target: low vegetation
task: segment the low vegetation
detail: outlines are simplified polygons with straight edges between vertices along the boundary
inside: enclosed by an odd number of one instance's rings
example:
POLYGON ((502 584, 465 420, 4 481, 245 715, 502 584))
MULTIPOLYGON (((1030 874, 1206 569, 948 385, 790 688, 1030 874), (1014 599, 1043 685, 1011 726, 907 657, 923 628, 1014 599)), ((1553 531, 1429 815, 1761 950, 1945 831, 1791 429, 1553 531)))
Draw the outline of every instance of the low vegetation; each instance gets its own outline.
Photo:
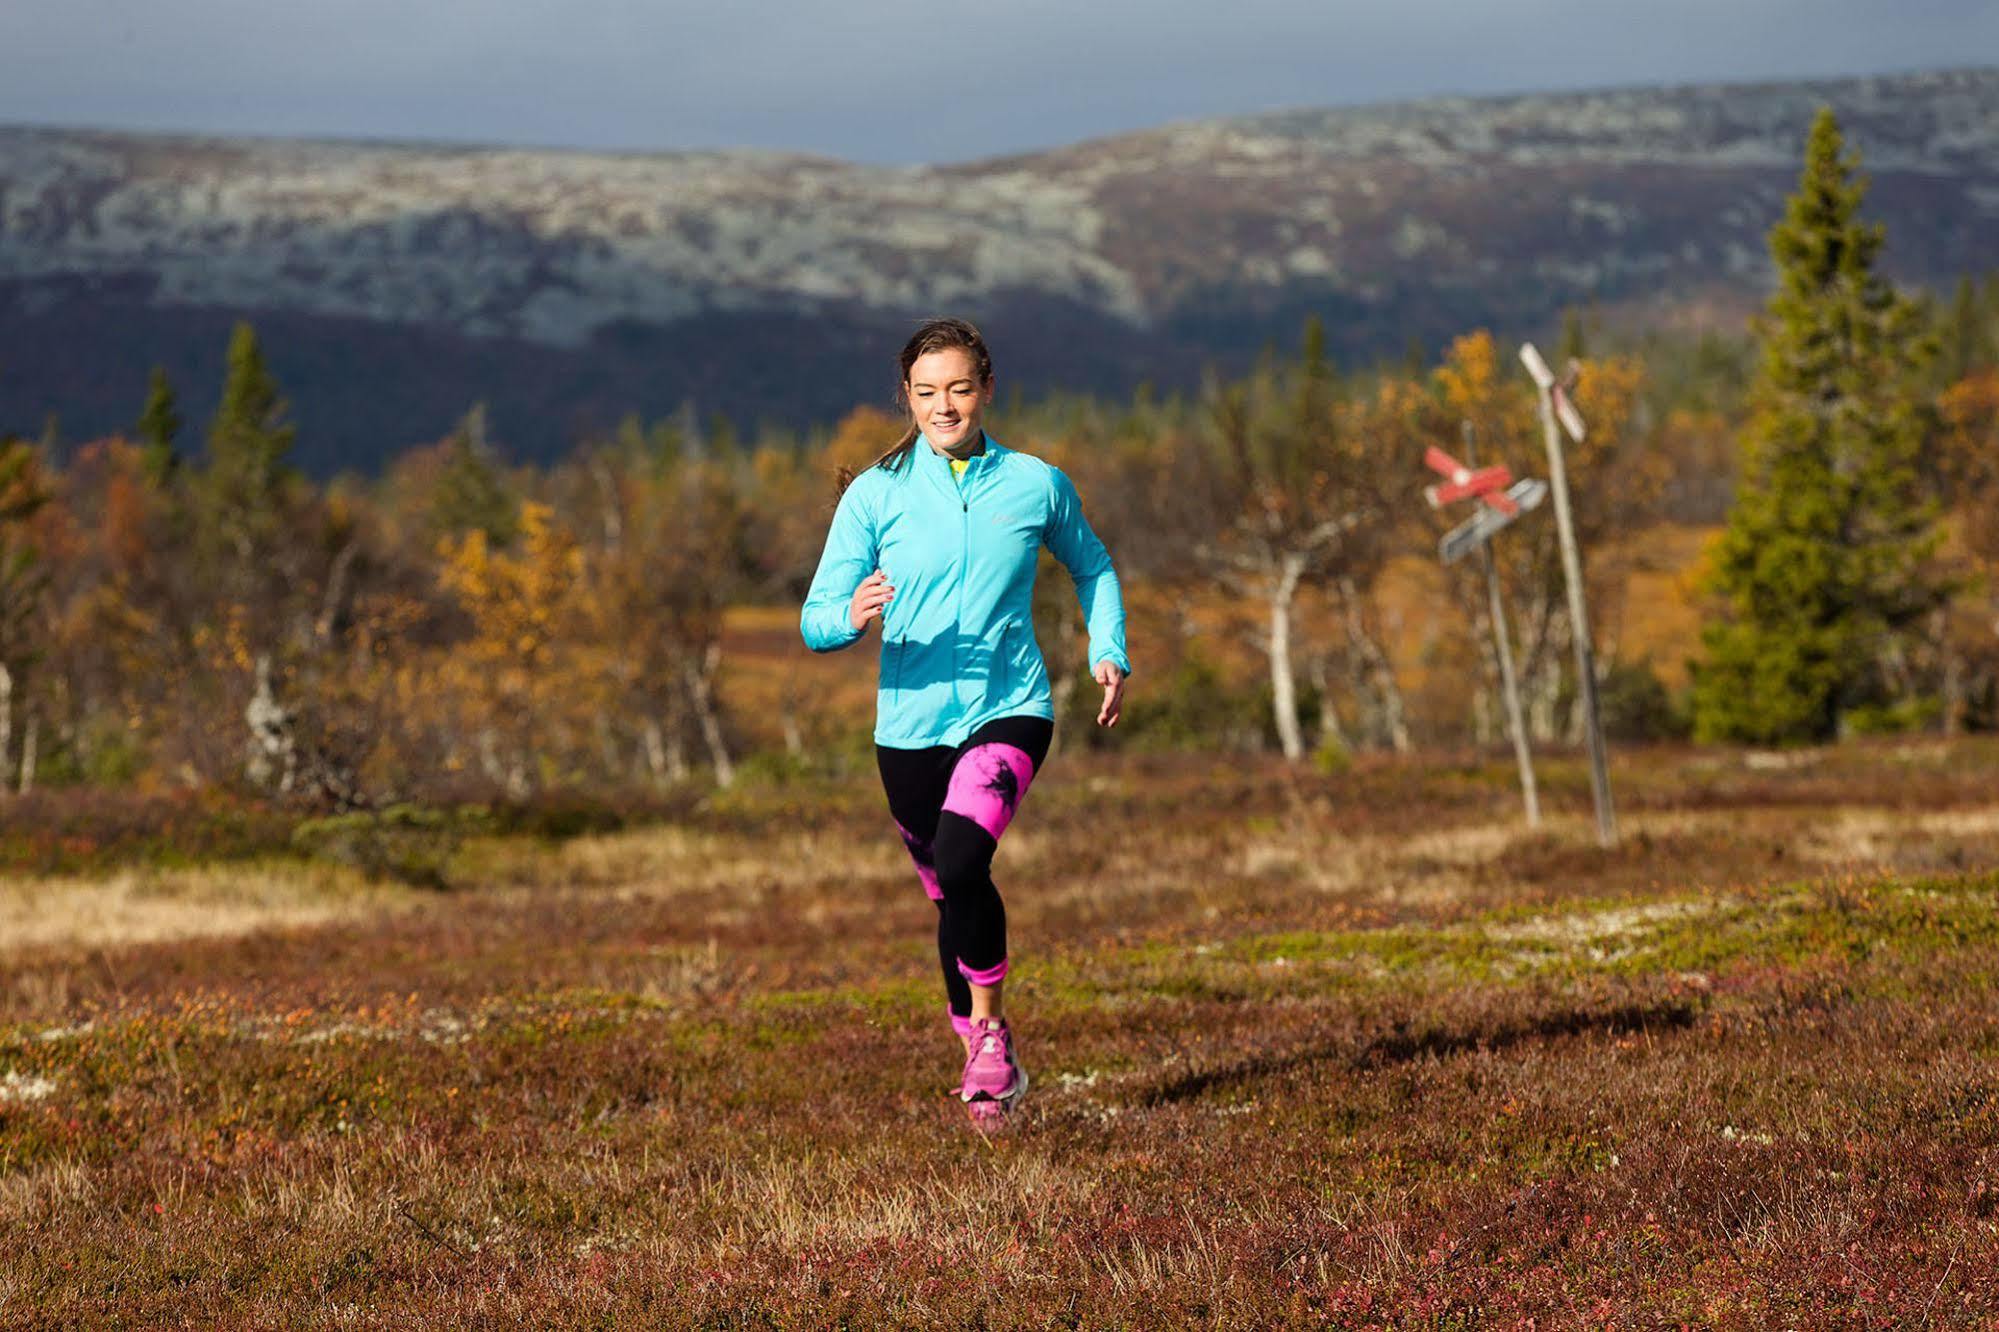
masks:
POLYGON ((946 1092, 955 1071, 922 895, 867 783, 755 776, 668 821, 559 838, 465 828, 440 894, 302 854, 286 834, 268 855, 173 868, 130 861, 0 883, 0 1322, 10 1326, 747 1326, 1982 1327, 1999 1312, 1999 747, 1970 740, 1765 754, 1664 750, 1626 755, 1617 773, 1625 837, 1596 849, 1579 765, 1546 771, 1547 830, 1521 828, 1506 763, 1357 759, 1344 772, 1174 756, 1060 756, 1000 854, 1018 962, 1013 1012, 1037 1089, 1006 1135, 980 1140, 946 1092))

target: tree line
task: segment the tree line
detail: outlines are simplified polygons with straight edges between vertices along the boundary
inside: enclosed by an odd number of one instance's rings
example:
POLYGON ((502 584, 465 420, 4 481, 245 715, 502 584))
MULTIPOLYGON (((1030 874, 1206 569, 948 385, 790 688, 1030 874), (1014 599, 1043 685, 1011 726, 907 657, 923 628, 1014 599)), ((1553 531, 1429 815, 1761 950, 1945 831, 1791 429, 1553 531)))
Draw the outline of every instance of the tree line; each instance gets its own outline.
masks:
MULTIPOLYGON (((891 413, 867 407, 807 438, 674 419, 626 422, 550 468, 510 467, 476 407, 440 442, 404 453, 381 477, 311 481, 287 460, 299 427, 248 325, 231 339, 222 402, 194 451, 167 379, 157 373, 130 433, 59 451, 51 439, 0 441, 0 782, 229 784, 334 807, 564 787, 728 782, 753 750, 799 762, 865 734, 869 718, 830 701, 776 658, 773 707, 745 716, 724 630, 732 607, 797 605, 819 553, 840 467, 866 465, 898 432, 891 413)), ((1590 432, 1568 461, 1593 606, 1616 604, 1633 576, 1657 566, 1650 535, 1668 524, 1720 527, 1691 598, 1705 624, 1690 692, 1676 701, 1623 649, 1624 619, 1603 616, 1594 649, 1619 698, 1661 732, 1764 743, 1811 741, 1869 728, 1999 727, 1999 278, 1926 302, 1895 291, 1875 269, 1884 237, 1861 221, 1857 166, 1828 114, 1814 128, 1799 189, 1771 238, 1781 283, 1753 333, 1754 363, 1713 338, 1609 344, 1578 315, 1559 339, 1590 432)), ((1276 748, 1289 758, 1496 740, 1501 724, 1483 584, 1458 571, 1428 574, 1430 594, 1413 598, 1397 570, 1431 569, 1447 516, 1420 504, 1424 448, 1474 437, 1483 460, 1543 472, 1533 388, 1505 345, 1481 330, 1404 365, 1342 370, 1313 322, 1298 347, 1189 393, 1011 404, 993 432, 1068 469, 1121 567, 1141 661, 1129 719, 1140 743, 1276 748)), ((1570 633, 1552 524, 1528 519, 1495 543, 1533 734, 1546 743, 1579 736, 1570 633)), ((1085 678, 1083 629, 1059 572, 1041 579, 1036 622, 1065 710, 1085 678)))

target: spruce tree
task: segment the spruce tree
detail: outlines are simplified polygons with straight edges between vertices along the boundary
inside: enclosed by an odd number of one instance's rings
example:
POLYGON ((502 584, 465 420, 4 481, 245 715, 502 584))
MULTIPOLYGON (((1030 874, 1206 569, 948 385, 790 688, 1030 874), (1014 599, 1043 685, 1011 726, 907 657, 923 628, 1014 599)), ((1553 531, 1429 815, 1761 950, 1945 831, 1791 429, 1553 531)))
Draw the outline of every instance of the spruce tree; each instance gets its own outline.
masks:
POLYGON ((177 450, 177 440, 184 423, 178 411, 176 395, 163 368, 156 366, 151 373, 147 399, 135 429, 142 447, 147 475, 157 484, 162 484, 177 471, 180 459, 177 450))
POLYGON ((1949 306, 1940 312, 1938 323, 1940 349, 1935 380, 1940 388, 1946 389, 1976 371, 1992 364, 1999 349, 1999 312, 1993 297, 1999 294, 1999 286, 1982 293, 1968 275, 1960 278, 1949 306))
POLYGON ((488 438, 486 406, 481 402, 468 411, 447 439, 442 468, 438 473, 430 504, 430 524, 434 536, 458 536, 473 530, 484 532, 491 547, 503 549, 511 545, 518 531, 519 498, 512 491, 488 438))
POLYGON ((1582 315, 1572 307, 1564 308, 1560 336, 1557 348, 1557 364, 1565 366, 1571 361, 1579 361, 1587 358, 1589 354, 1587 333, 1582 315))
POLYGON ((1782 744, 1831 738, 1854 708, 1881 700, 1879 663, 1899 632, 1936 603, 1942 590, 1924 568, 1938 541, 1934 509, 1924 501, 1917 468, 1928 420, 1922 384, 1928 358, 1919 310, 1874 271, 1884 231, 1857 219, 1865 189, 1830 109, 1822 109, 1811 128, 1801 182, 1769 239, 1780 280, 1762 325, 1762 357, 1734 501, 1709 584, 1726 609, 1703 633, 1707 656, 1696 678, 1695 719, 1699 737, 1782 744))
POLYGON ((295 427, 287 420, 289 409, 264 359, 253 329, 246 323, 237 324, 230 343, 222 399, 210 428, 204 490, 213 530, 242 559, 249 560, 268 552, 281 535, 285 496, 293 475, 285 460, 295 437, 295 427))

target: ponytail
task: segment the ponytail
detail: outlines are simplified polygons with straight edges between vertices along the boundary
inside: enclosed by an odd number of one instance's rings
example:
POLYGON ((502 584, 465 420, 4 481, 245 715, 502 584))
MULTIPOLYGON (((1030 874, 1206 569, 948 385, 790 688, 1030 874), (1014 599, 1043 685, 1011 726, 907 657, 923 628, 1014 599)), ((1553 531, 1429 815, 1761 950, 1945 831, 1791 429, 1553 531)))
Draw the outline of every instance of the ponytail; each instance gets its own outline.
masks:
MULTIPOLYGON (((903 460, 912 449, 920 433, 912 422, 907 428, 899 441, 862 470, 878 467, 891 472, 899 470, 903 460)), ((837 494, 843 494, 859 473, 854 467, 842 465, 837 471, 837 494)))

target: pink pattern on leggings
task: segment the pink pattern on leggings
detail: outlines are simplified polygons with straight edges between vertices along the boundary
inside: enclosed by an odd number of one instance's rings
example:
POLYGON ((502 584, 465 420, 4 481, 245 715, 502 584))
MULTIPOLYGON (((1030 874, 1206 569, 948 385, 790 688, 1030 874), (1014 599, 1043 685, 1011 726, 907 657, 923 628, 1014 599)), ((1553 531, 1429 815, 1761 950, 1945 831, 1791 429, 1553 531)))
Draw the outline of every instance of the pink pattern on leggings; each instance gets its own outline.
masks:
POLYGON ((971 819, 997 841, 1009 825, 1036 772, 1032 758, 1025 751, 1003 742, 979 744, 966 752, 953 769, 943 809, 971 819))
POLYGON ((931 845, 923 841, 897 822, 898 830, 914 862, 917 875, 928 897, 933 901, 943 902, 943 893, 934 866, 928 862, 931 852, 931 845))
POLYGON ((962 959, 957 962, 958 969, 968 982, 975 985, 990 987, 1000 984, 1008 973, 1010 960, 1003 958, 994 967, 980 969, 970 968, 962 959))

